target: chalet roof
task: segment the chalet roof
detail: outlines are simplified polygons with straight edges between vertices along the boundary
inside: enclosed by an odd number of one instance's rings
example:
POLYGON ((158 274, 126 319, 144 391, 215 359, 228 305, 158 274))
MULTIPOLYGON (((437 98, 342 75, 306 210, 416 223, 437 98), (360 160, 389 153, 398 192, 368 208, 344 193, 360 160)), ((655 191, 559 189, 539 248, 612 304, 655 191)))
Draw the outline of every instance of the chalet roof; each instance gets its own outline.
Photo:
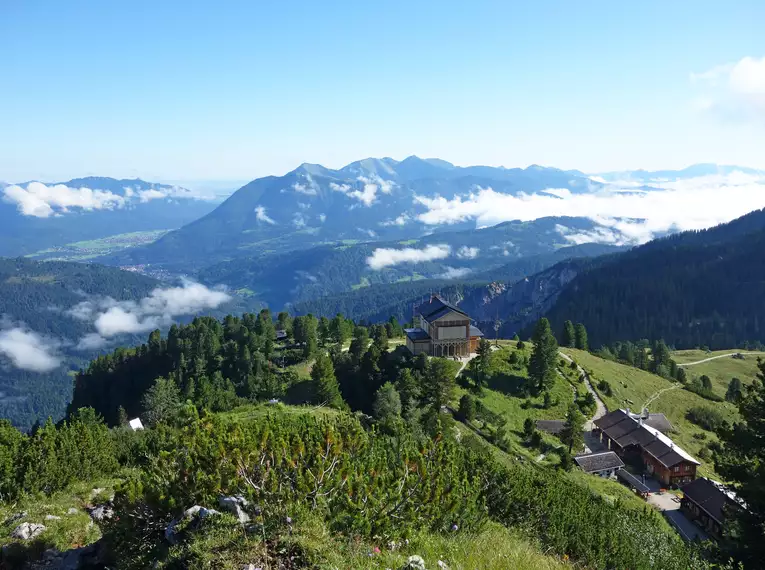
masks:
POLYGON ((427 332, 420 328, 412 328, 410 329, 404 329, 405 333, 408 338, 414 342, 422 341, 426 341, 430 339, 430 337, 427 332))
POLYGON ((574 461, 578 464, 580 468, 587 473, 591 473, 611 469, 620 469, 625 466, 623 462, 615 452, 611 451, 604 452, 577 456, 574 457, 574 461))
MULTIPOLYGON (((652 456, 664 466, 670 468, 684 461, 698 465, 701 464, 658 429, 649 425, 646 420, 641 421, 625 410, 616 410, 594 421, 594 424, 622 449, 632 445, 638 446, 652 456)), ((656 423, 662 423, 658 417, 656 423)))
POLYGON ((565 420, 536 420, 536 428, 540 431, 552 434, 557 434, 561 432, 565 424, 565 420))
POLYGON ((484 335, 480 329, 479 329, 475 326, 471 325, 470 328, 470 337, 483 337, 484 335))
POLYGON ((665 434, 673 430, 673 426, 665 415, 661 413, 650 413, 648 418, 644 420, 644 424, 654 428, 660 431, 665 434))
POLYGON ((724 507, 727 502, 733 500, 725 490, 722 485, 706 478, 699 478, 682 487, 684 497, 696 504, 718 523, 722 524, 724 520, 724 507))
POLYGON ((430 301, 420 306, 417 310, 422 317, 429 321, 435 320, 447 314, 452 311, 457 312, 469 319, 469 315, 454 305, 444 300, 437 296, 433 296, 430 301))
POLYGON ((624 482, 629 486, 641 493, 650 493, 650 488, 646 485, 639 479, 624 469, 620 469, 622 470, 617 471, 617 478, 621 479, 624 482))

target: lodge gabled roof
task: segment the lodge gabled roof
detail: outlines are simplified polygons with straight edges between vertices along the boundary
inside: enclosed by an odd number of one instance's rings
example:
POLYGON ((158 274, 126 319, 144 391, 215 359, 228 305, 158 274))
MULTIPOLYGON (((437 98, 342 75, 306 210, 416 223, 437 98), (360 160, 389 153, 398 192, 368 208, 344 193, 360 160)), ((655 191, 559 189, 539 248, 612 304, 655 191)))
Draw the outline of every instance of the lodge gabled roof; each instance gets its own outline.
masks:
POLYGON ((425 319, 428 321, 433 321, 453 311, 458 313, 469 319, 469 315, 462 310, 438 296, 433 296, 430 300, 417 308, 417 312, 425 319))
POLYGON ((591 473, 611 469, 619 469, 624 467, 624 463, 615 452, 611 451, 575 456, 574 460, 584 472, 591 473))
POLYGON ((740 504, 733 493, 726 490, 721 484, 706 478, 701 477, 682 487, 683 496, 696 504, 718 523, 723 524, 725 516, 724 509, 726 504, 740 504))
POLYGON ((687 462, 699 465, 700 463, 658 429, 635 417, 626 410, 616 410, 594 421, 595 425, 622 449, 634 445, 638 446, 653 457, 668 469, 682 462, 687 462))

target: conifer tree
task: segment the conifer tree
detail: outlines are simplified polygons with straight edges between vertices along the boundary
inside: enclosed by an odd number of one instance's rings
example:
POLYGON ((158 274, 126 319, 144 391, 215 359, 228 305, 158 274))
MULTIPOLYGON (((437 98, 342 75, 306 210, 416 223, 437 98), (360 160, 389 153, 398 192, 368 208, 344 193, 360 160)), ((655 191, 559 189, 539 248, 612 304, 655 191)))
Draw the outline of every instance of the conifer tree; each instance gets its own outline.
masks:
POLYGON ((168 421, 177 409, 181 401, 179 389, 173 380, 162 377, 155 379, 154 385, 143 395, 143 407, 146 421, 150 425, 155 425, 161 422, 168 421))
POLYGON ((549 322, 546 318, 542 318, 538 322, 532 339, 534 346, 529 366, 529 377, 531 384, 531 391, 537 395, 544 390, 549 390, 555 383, 556 367, 558 352, 558 348, 557 343, 551 331, 549 322))
POLYGON ((318 354, 311 370, 311 377, 314 383, 318 402, 337 409, 343 409, 345 405, 339 389, 332 362, 328 355, 323 352, 318 354))
POLYGON ((573 323, 569 320, 565 320, 563 327, 563 332, 562 337, 561 346, 572 348, 575 348, 576 344, 576 335, 573 323))
POLYGON ((561 440, 568 445, 568 451, 570 455, 576 447, 577 452, 583 443, 583 430, 585 419, 576 404, 572 403, 569 406, 565 423, 560 435, 561 440))
POLYGON ((587 332, 585 326, 581 323, 577 323, 575 326, 575 348, 582 350, 588 350, 589 345, 588 340, 587 332))
POLYGON ((743 387, 742 383, 740 379, 734 377, 730 382, 727 389, 725 397, 726 401, 738 404, 743 396, 743 387))

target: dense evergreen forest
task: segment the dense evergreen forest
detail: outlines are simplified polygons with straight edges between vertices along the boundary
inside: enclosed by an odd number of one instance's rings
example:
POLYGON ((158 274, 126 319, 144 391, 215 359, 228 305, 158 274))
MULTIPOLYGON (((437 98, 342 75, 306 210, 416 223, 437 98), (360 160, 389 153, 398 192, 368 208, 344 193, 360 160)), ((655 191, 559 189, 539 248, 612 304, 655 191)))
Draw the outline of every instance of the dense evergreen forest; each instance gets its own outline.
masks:
MULTIPOLYGON (((403 321, 411 319, 413 306, 419 304, 432 293, 437 293, 455 303, 487 295, 493 284, 512 285, 528 276, 542 271, 564 260, 586 258, 613 253, 623 248, 600 244, 586 244, 558 249, 554 252, 520 258, 491 269, 476 273, 460 281, 440 279, 405 281, 386 284, 375 284, 340 293, 322 296, 292 303, 290 308, 299 315, 309 313, 328 316, 341 313, 357 321, 382 322, 392 316, 403 321)), ((476 301, 471 301, 469 311, 474 311, 477 307, 476 301)))
MULTIPOLYGON (((117 300, 142 298, 159 284, 156 280, 137 274, 99 265, 61 262, 37 262, 22 258, 12 259, 0 259, 0 315, 4 319, 0 324, 3 329, 18 326, 26 327, 45 337, 50 337, 61 343, 63 338, 69 340, 71 345, 61 347, 67 358, 67 363, 75 367, 83 364, 95 355, 96 351, 76 351, 72 349, 76 341, 91 330, 87 324, 66 314, 66 310, 72 307, 90 295, 110 297, 117 300)), ((19 427, 28 428, 40 418, 51 416, 57 419, 61 417, 71 396, 72 378, 66 365, 48 374, 23 370, 6 363, 0 355, 0 417, 8 419, 19 427)))
POLYGON ((567 319, 586 323, 593 346, 631 339, 662 338, 677 349, 707 346, 713 349, 732 348, 765 341, 765 308, 761 301, 765 296, 765 258, 762 253, 765 242, 765 211, 756 211, 733 222, 704 231, 682 233, 654 241, 628 252, 616 256, 583 272, 564 290, 548 315, 557 327, 567 319))

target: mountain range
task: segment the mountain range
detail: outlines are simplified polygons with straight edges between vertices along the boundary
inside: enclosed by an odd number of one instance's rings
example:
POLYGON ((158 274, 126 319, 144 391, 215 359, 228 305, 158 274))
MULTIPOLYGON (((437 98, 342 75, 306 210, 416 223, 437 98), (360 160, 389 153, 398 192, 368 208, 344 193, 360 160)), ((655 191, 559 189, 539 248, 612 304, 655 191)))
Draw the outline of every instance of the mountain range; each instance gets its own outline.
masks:
POLYGON ((438 159, 422 159, 413 156, 399 162, 389 158, 360 160, 336 170, 313 164, 303 164, 282 177, 270 176, 257 179, 242 187, 211 213, 146 247, 133 250, 117 258, 119 264, 157 264, 170 268, 196 268, 219 261, 267 252, 289 251, 343 240, 384 241, 418 238, 430 233, 477 228, 474 222, 454 223, 445 228, 423 222, 421 215, 427 211, 425 200, 450 199, 485 187, 510 196, 553 188, 582 193, 601 186, 581 173, 537 166, 509 169, 483 166, 459 167, 438 159))
POLYGON ((53 183, 30 182, 0 185, 0 256, 25 255, 75 242, 98 239, 127 233, 178 228, 199 218, 215 208, 216 202, 204 198, 185 188, 135 179, 130 180, 101 177, 88 177, 53 183))

